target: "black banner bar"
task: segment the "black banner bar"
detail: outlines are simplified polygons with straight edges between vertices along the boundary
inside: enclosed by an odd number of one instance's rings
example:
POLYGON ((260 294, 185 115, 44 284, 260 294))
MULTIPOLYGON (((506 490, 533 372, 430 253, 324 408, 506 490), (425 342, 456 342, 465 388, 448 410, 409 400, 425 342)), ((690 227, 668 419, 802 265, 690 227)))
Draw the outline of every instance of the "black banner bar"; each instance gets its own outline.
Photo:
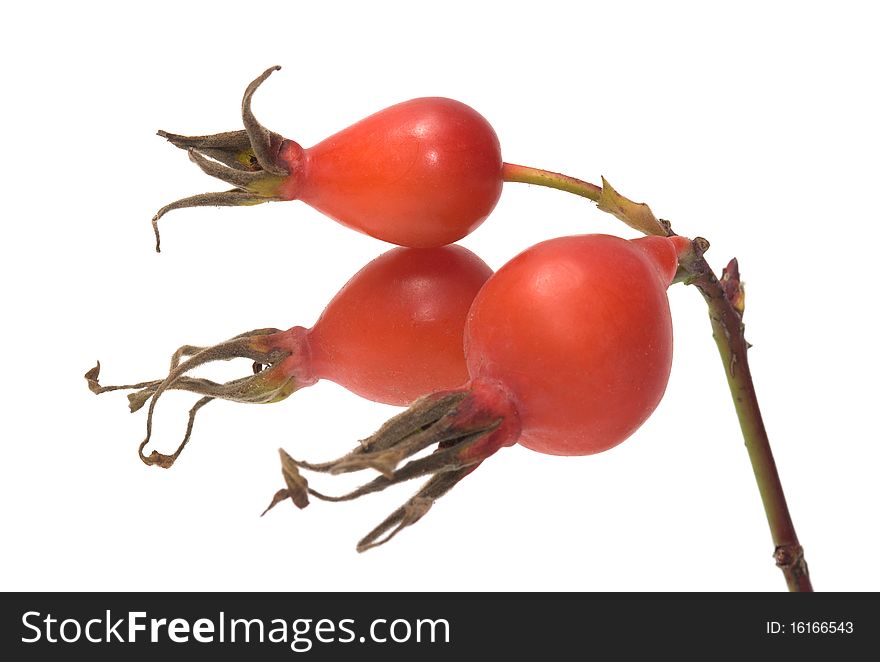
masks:
POLYGON ((538 656, 548 659, 613 651, 615 658, 648 652, 683 654, 798 652, 850 654, 877 640, 878 623, 873 594, 791 594, 651 593, 268 593, 8 593, 2 595, 0 652, 4 659, 25 660, 60 659, 74 653, 87 655, 89 660, 117 659, 134 651, 162 655, 162 660, 191 659, 195 653, 264 660, 305 658, 317 660, 380 656, 382 660, 445 659, 452 655, 490 651, 493 655, 538 656))

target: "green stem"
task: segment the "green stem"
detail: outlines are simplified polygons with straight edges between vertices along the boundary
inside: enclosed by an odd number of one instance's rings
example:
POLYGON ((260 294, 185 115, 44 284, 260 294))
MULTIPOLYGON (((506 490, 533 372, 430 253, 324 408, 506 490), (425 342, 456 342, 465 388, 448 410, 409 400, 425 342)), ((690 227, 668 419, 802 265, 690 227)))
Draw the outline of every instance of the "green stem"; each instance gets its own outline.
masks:
MULTIPOLYGON (((748 344, 745 339, 741 313, 725 290, 702 255, 709 243, 699 239, 694 241, 694 250, 691 255, 682 257, 681 267, 684 274, 682 280, 697 287, 708 305, 713 334, 723 365, 775 547, 774 558, 784 575, 790 591, 813 591, 803 551, 796 534, 761 414, 747 358, 748 344)), ((561 174, 505 163, 503 167, 503 180, 545 186, 572 193, 598 202, 602 193, 601 187, 561 174)), ((668 235, 674 235, 668 223, 660 222, 668 235)))
POLYGON ((774 556, 777 565, 784 574, 789 590, 793 592, 812 592, 812 587, 804 554, 796 534, 762 417, 747 357, 748 344, 744 336, 744 328, 741 315, 700 252, 682 266, 689 275, 684 281, 697 287, 707 304, 714 338, 722 361, 733 401, 766 515, 775 549, 774 556))
POLYGON ((538 169, 526 166, 504 163, 502 169, 502 177, 504 181, 532 184, 557 189, 587 198, 598 203, 602 191, 602 187, 562 174, 538 169))

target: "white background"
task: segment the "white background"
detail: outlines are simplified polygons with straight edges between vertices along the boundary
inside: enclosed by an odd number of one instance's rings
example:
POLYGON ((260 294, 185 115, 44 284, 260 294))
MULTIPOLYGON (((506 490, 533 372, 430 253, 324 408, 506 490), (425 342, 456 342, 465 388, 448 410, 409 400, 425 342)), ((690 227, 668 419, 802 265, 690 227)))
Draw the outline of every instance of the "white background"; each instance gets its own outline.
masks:
MULTIPOLYGON (((312 461, 336 457, 398 410, 367 402, 326 381, 272 407, 216 403, 202 411, 193 442, 171 471, 145 467, 137 458, 145 412, 129 415, 124 394, 91 395, 81 375, 100 358, 107 384, 159 377, 177 345, 214 343, 252 327, 309 325, 348 277, 388 246, 339 226, 300 203, 174 212, 163 223, 163 254, 155 255, 149 219, 158 207, 176 198, 226 186, 205 176, 154 132, 207 133, 240 128, 239 105, 244 85, 270 65, 283 65, 255 96, 254 110, 265 125, 308 146, 384 106, 418 96, 449 96, 472 105, 494 125, 506 159, 598 181, 603 174, 619 190, 672 220, 678 233, 710 238, 709 262, 718 270, 737 255, 748 291, 746 319, 754 376, 793 517, 818 590, 878 590, 876 507, 878 499, 876 279, 878 138, 876 21, 863 3, 715 3, 447 2, 439 3, 146 3, 16 3, 6 8, 3 50, 3 346, 0 588, 7 590, 436 590, 781 591, 785 589, 700 296, 682 285, 670 290, 676 335, 676 359, 666 397, 652 419, 624 445, 593 458, 547 458, 516 446, 500 453, 440 501, 426 518, 384 547, 359 556, 354 543, 415 490, 412 484, 350 504, 315 503, 303 512, 286 503, 262 519, 258 516, 281 483, 277 447, 312 461)), ((551 236, 589 232, 633 233, 583 199, 525 185, 507 185, 493 217, 462 242, 496 268, 525 247, 551 236)), ((157 409, 155 444, 168 452, 176 446, 192 397, 169 393, 157 409)))

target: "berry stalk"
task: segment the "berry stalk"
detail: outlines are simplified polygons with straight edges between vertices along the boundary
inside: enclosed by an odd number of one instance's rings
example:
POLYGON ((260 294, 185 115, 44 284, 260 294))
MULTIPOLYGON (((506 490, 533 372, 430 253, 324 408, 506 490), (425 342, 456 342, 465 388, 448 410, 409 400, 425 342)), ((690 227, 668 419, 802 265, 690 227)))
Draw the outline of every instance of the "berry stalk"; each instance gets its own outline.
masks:
POLYGON ((556 189, 584 197, 595 202, 599 201, 602 191, 602 187, 559 173, 548 171, 526 166, 504 163, 502 167, 502 179, 506 182, 514 182, 538 185, 556 189))

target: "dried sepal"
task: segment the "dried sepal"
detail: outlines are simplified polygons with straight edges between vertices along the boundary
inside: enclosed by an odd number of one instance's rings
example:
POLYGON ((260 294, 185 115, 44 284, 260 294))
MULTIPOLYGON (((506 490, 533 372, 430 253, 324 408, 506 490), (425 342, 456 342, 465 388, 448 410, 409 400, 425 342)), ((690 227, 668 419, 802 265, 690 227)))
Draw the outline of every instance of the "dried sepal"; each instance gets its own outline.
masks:
POLYGON ((268 69, 248 85, 242 99, 242 119, 245 129, 203 136, 184 136, 160 130, 158 134, 176 146, 187 151, 190 158, 202 171, 235 187, 228 191, 202 193, 184 198, 163 206, 151 219, 156 241, 155 250, 160 253, 161 245, 158 221, 168 212, 179 209, 206 206, 248 206, 285 199, 277 193, 282 183, 290 174, 279 155, 285 140, 282 136, 263 127, 256 119, 251 109, 251 101, 254 93, 272 72, 281 68, 277 66, 268 69))
POLYGON ((406 503, 391 514, 357 543, 356 551, 361 552, 381 545, 389 541, 403 529, 416 523, 427 513, 437 500, 451 489, 463 478, 473 471, 479 465, 473 465, 456 470, 450 471, 435 475, 426 483, 418 493, 409 499, 406 503))
MULTIPOLYGON (((318 499, 331 502, 349 501, 413 479, 428 476, 428 480, 419 491, 358 543, 358 552, 386 543, 402 529, 415 523, 429 510, 433 503, 503 445, 507 445, 507 431, 502 429, 503 420, 475 406, 473 392, 458 390, 429 395, 418 400, 406 411, 394 417, 349 453, 331 462, 311 463, 291 458, 285 452, 282 456, 282 468, 287 482, 289 476, 295 476, 297 488, 318 499), (329 495, 311 488, 299 473, 300 469, 319 473, 334 474, 373 469, 380 473, 374 479, 345 494, 329 495), (425 456, 421 453, 432 446, 436 448, 425 456)), ((276 493, 270 508, 293 495, 289 486, 276 493)))
POLYGON ((141 460, 147 464, 168 468, 173 465, 190 439, 197 411, 216 398, 245 403, 268 403, 282 400, 302 386, 313 382, 298 373, 294 350, 297 346, 290 335, 298 327, 285 332, 273 328, 257 329, 209 347, 186 345, 179 348, 172 356, 168 374, 164 378, 131 384, 103 386, 100 382, 100 363, 85 373, 89 389, 97 394, 121 390, 134 391, 128 395, 129 409, 135 413, 149 403, 147 418, 147 433, 138 450, 141 460), (159 398, 166 390, 183 390, 202 396, 190 410, 185 435, 173 454, 165 454, 154 450, 147 455, 143 450, 151 440, 154 411, 159 398), (220 383, 207 379, 188 376, 188 372, 209 362, 247 357, 255 365, 254 374, 220 383))
POLYGON ((302 509, 309 505, 309 493, 308 482, 300 473, 294 460, 283 449, 279 449, 282 467, 282 474, 287 486, 276 492, 270 504, 261 515, 262 517, 270 510, 283 501, 290 499, 296 507, 302 509))

